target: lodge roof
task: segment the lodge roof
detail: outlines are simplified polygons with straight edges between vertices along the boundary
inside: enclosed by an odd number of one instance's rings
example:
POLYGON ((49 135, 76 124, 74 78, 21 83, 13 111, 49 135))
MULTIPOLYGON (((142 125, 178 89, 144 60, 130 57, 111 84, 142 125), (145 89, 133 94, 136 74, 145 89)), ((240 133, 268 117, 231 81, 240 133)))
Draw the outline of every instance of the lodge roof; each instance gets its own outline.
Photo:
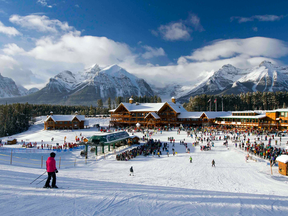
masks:
POLYGON ((145 118, 149 115, 151 114, 155 119, 160 119, 159 115, 158 115, 154 112, 149 112, 145 117, 145 118))
POLYGON ((203 113, 207 116, 208 119, 215 119, 215 118, 230 114, 231 116, 231 112, 209 112, 211 111, 205 112, 186 112, 188 111, 184 112, 180 114, 179 114, 177 118, 182 119, 195 118, 193 119, 199 118, 201 117, 203 113))
POLYGON ((52 115, 48 116, 46 120, 45 119, 45 123, 50 117, 53 121, 57 122, 56 121, 58 122, 59 121, 72 121, 75 117, 80 121, 85 121, 85 115, 52 115))
POLYGON ((182 105, 178 103, 169 102, 165 102, 163 103, 141 103, 137 104, 135 103, 131 104, 129 103, 121 103, 116 109, 112 110, 110 110, 110 112, 114 112, 121 104, 130 112, 157 112, 166 104, 167 104, 177 113, 187 112, 183 107, 182 105))
POLYGON ((263 115, 249 116, 231 116, 233 115, 226 116, 222 116, 219 118, 227 118, 242 119, 248 119, 246 118, 251 119, 259 119, 267 117, 266 116, 264 113, 263 115))
POLYGON ((288 112, 288 108, 281 108, 283 109, 269 110, 265 112, 288 112))

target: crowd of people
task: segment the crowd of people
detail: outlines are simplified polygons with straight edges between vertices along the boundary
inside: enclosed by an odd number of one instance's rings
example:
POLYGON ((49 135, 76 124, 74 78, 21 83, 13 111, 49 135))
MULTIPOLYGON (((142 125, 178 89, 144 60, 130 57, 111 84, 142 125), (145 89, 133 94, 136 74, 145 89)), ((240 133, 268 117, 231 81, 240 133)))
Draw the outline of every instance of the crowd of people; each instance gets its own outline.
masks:
MULTIPOLYGON (((125 161, 135 158, 137 156, 141 155, 146 156, 150 155, 155 156, 157 155, 159 158, 162 154, 162 152, 166 152, 166 153, 169 158, 169 144, 167 143, 163 143, 159 140, 149 139, 146 143, 142 145, 137 147, 130 150, 128 150, 120 154, 116 155, 116 160, 125 161)), ((174 156, 175 154, 175 153, 174 149, 172 149, 173 153, 174 156)))

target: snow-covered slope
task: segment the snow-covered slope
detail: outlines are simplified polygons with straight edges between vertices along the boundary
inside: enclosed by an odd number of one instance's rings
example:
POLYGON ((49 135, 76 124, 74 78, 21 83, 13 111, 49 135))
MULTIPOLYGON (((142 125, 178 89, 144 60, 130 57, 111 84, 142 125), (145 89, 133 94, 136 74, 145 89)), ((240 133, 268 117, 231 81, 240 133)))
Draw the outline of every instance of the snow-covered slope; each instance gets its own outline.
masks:
MULTIPOLYGON (((276 166, 270 168, 269 161, 251 154, 252 160, 245 161, 246 151, 236 148, 232 139, 227 140, 231 149, 227 149, 222 140, 215 140, 211 151, 201 151, 199 146, 194 146, 195 139, 187 136, 185 132, 177 133, 178 128, 161 133, 150 130, 151 135, 154 140, 160 140, 164 144, 170 136, 175 138, 175 147, 168 143, 169 158, 163 150, 160 157, 140 155, 128 161, 116 161, 115 154, 120 154, 140 145, 125 146, 108 151, 108 146, 105 147, 105 155, 101 152, 102 147, 98 146, 98 156, 93 152, 88 151, 88 160, 80 156, 81 149, 56 152, 56 163, 58 171, 56 184, 60 189, 43 189, 47 175, 45 171, 45 162, 51 152, 46 146, 41 150, 41 143, 56 146, 56 142, 62 145, 65 136, 68 143, 75 142, 75 136, 80 136, 88 137, 92 135, 103 134, 91 125, 97 124, 108 126, 110 122, 100 118, 89 118, 90 128, 77 130, 43 130, 45 115, 41 120, 39 116, 34 125, 30 127, 28 131, 12 136, 16 139, 36 143, 40 148, 21 148, 22 144, 11 145, 0 148, 0 203, 1 215, 6 216, 23 215, 36 216, 43 215, 52 216, 85 215, 152 216, 196 215, 203 216, 269 216, 283 216, 288 215, 288 177, 279 174, 276 166), (185 146, 179 143, 184 140, 191 152, 187 154, 185 146), (134 176, 129 176, 129 169, 132 165, 134 169, 134 176), (213 159, 216 163, 216 167, 210 167, 213 159), (190 155, 193 159, 193 163, 188 162, 190 155), (172 148, 178 153, 172 156, 172 148), (42 156, 44 163, 41 167, 42 156)), ((264 139, 258 142, 257 136, 250 134, 249 139, 258 143, 263 142, 266 147, 269 141, 264 139)), ((209 138, 210 134, 204 134, 197 131, 198 137, 209 138)), ((288 140, 287 135, 282 138, 282 147, 288 140)), ((230 134, 220 132, 217 137, 229 136, 230 134)), ((142 132, 134 132, 134 136, 143 137, 142 132)), ((270 143, 275 147, 275 140, 279 141, 279 136, 270 143)), ((243 134, 239 136, 240 141, 244 141, 243 134)), ((3 137, 1 141, 6 142, 7 137, 3 137)))

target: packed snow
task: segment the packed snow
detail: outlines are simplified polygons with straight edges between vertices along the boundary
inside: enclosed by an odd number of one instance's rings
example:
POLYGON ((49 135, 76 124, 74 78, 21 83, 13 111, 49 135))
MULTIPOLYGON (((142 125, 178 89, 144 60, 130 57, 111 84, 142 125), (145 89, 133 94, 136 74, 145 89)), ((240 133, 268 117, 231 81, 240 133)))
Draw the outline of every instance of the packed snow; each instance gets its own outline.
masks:
MULTIPOLYGON (((30 185, 32 181, 45 172, 45 162, 51 151, 46 149, 23 149, 21 144, 9 146, 5 144, 0 151, 0 199, 1 215, 119 215, 277 215, 288 215, 288 177, 278 174, 278 167, 272 167, 272 175, 269 163, 263 159, 252 155, 252 160, 245 161, 246 152, 238 148, 229 140, 229 149, 223 145, 223 140, 214 141, 215 145, 210 151, 200 151, 199 146, 193 147, 194 138, 188 137, 184 130, 177 134, 177 129, 155 133, 151 137, 169 144, 170 157, 164 154, 160 156, 139 156, 127 161, 116 161, 116 154, 138 146, 121 147, 108 153, 106 148, 105 155, 101 154, 96 157, 94 153, 89 153, 87 161, 80 154, 81 149, 68 150, 56 153, 56 162, 59 172, 57 176, 57 185, 60 189, 44 189, 46 173, 30 185), (184 145, 179 143, 184 140, 192 152, 186 153, 184 145), (173 148, 167 137, 174 137, 176 141, 173 148), (132 165, 134 169, 134 176, 129 176, 129 170, 132 165), (210 162, 214 159, 217 167, 212 167, 210 162), (41 159, 42 155, 44 159, 43 169, 41 167, 41 159), (177 153, 174 157, 172 154, 172 147, 177 153), (191 155, 194 162, 188 162, 191 155), (11 153, 12 151, 12 165, 10 165, 11 153), (61 156, 61 167, 59 168, 60 158, 61 156)), ((39 117, 36 122, 28 131, 9 137, 2 137, 2 143, 14 137, 19 141, 37 143, 38 147, 42 143, 53 145, 58 143, 62 146, 65 136, 67 142, 75 142, 75 137, 83 136, 89 137, 100 132, 91 125, 107 126, 110 119, 98 118, 89 119, 91 127, 87 129, 68 131, 43 131, 45 117, 39 117)), ((281 147, 285 148, 288 140, 288 135, 282 137, 281 147)), ((142 138, 143 133, 135 133, 138 137, 142 138)), ((256 137, 251 135, 251 140, 256 137)))

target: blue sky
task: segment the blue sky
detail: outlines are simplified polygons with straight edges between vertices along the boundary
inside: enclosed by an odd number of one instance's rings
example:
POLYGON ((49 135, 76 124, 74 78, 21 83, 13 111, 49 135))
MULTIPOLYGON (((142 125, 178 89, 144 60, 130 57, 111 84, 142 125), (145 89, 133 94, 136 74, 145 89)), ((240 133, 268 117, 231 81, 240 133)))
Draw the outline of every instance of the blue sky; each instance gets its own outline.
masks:
POLYGON ((88 1, 72 0, 66 1, 44 0, 0 0, 0 73, 29 88, 34 86, 41 87, 53 76, 64 70, 79 71, 96 63, 103 67, 113 64, 118 64, 130 72, 155 84, 163 85, 169 83, 194 84, 200 79, 217 70, 224 64, 231 64, 237 67, 244 68, 258 65, 264 60, 269 60, 278 65, 288 65, 288 58, 287 35, 288 19, 287 15, 288 1, 277 0, 273 1, 260 1, 254 0, 244 1, 210 1, 140 0, 122 0, 88 1))

